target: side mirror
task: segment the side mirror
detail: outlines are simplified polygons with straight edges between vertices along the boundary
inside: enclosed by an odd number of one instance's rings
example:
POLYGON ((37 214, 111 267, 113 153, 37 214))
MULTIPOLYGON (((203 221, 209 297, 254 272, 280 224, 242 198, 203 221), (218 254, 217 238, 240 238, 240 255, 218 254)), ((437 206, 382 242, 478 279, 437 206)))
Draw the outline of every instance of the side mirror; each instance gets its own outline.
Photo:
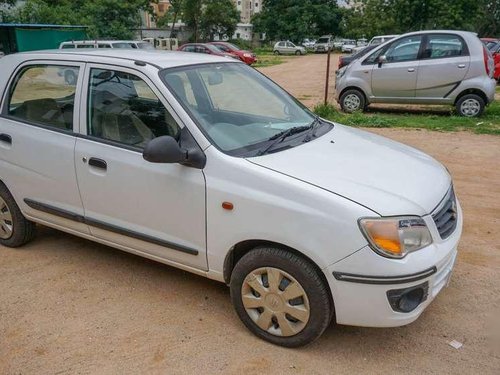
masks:
POLYGON ((154 163, 180 163, 186 161, 187 157, 187 151, 181 149, 177 141, 173 137, 169 136, 160 136, 149 141, 146 145, 143 152, 143 158, 147 161, 154 163))
POLYGON ((378 67, 380 68, 383 64, 387 62, 387 57, 384 55, 380 56, 379 55, 378 62, 378 67))
POLYGON ((210 86, 217 85, 221 84, 223 81, 223 75, 219 72, 213 72, 215 73, 211 73, 208 77, 208 82, 210 86))

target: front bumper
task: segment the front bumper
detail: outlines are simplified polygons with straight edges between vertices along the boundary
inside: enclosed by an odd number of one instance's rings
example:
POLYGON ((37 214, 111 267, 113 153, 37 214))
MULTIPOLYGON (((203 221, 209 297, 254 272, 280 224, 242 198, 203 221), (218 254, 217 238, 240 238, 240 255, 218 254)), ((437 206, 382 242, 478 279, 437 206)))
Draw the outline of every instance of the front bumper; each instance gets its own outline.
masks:
MULTIPOLYGON (((328 280, 334 301, 336 318, 338 324, 373 327, 391 327, 405 325, 415 321, 449 281, 457 254, 457 248, 462 228, 462 212, 458 205, 458 224, 452 235, 445 240, 441 240, 435 228, 430 230, 434 238, 434 243, 426 248, 409 254, 404 259, 391 259, 380 256, 367 246, 348 257, 326 268, 324 272, 328 280), (410 290, 414 287, 419 287, 425 290, 425 295, 421 303, 410 312, 399 312, 394 306, 394 302, 389 297, 398 291, 410 290)), ((433 219, 429 216, 424 218, 430 224, 433 219)))

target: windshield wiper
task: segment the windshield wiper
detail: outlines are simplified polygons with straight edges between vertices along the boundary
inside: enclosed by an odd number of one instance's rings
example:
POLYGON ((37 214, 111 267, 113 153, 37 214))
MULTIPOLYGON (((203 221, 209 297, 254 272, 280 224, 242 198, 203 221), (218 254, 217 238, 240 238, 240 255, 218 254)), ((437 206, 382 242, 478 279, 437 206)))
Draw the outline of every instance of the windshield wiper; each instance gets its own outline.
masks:
POLYGON ((296 126, 277 133, 270 137, 267 141, 272 141, 267 147, 257 153, 257 157, 265 154, 277 144, 283 142, 287 137, 312 129, 314 122, 313 124, 306 126, 296 126))
POLYGON ((322 123, 321 119, 319 116, 315 116, 314 120, 312 122, 309 127, 309 128, 313 130, 312 133, 308 134, 306 138, 304 138, 303 142, 308 142, 312 140, 312 138, 316 137, 316 132, 319 127, 322 123))

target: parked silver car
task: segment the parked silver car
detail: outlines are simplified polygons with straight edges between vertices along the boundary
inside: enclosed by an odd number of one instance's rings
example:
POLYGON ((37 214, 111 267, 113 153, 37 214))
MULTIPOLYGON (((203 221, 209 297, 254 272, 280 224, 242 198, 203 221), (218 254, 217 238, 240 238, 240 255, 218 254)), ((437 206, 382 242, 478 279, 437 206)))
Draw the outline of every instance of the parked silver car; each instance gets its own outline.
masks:
POLYGON ((293 43, 289 41, 280 41, 275 44, 273 49, 273 53, 278 55, 281 54, 289 54, 302 55, 307 53, 306 49, 302 46, 297 46, 293 43))
POLYGON ((462 31, 421 31, 407 34, 382 44, 366 56, 337 71, 336 82, 336 98, 345 112, 352 112, 365 109, 370 103, 433 104, 447 104, 454 105, 460 115, 470 117, 479 116, 483 111, 485 106, 494 100, 496 82, 492 79, 493 75, 493 58, 475 34, 462 31))

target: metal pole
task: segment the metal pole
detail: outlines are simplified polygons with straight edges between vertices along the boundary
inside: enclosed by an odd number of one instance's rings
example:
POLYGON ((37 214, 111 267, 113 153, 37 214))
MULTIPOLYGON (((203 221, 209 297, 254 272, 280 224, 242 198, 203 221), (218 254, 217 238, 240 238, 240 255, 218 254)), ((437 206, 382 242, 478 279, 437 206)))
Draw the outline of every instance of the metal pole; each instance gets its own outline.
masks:
POLYGON ((324 104, 326 106, 328 102, 328 96, 329 82, 330 66, 331 48, 332 47, 328 46, 327 59, 327 63, 326 76, 325 85, 324 104))

